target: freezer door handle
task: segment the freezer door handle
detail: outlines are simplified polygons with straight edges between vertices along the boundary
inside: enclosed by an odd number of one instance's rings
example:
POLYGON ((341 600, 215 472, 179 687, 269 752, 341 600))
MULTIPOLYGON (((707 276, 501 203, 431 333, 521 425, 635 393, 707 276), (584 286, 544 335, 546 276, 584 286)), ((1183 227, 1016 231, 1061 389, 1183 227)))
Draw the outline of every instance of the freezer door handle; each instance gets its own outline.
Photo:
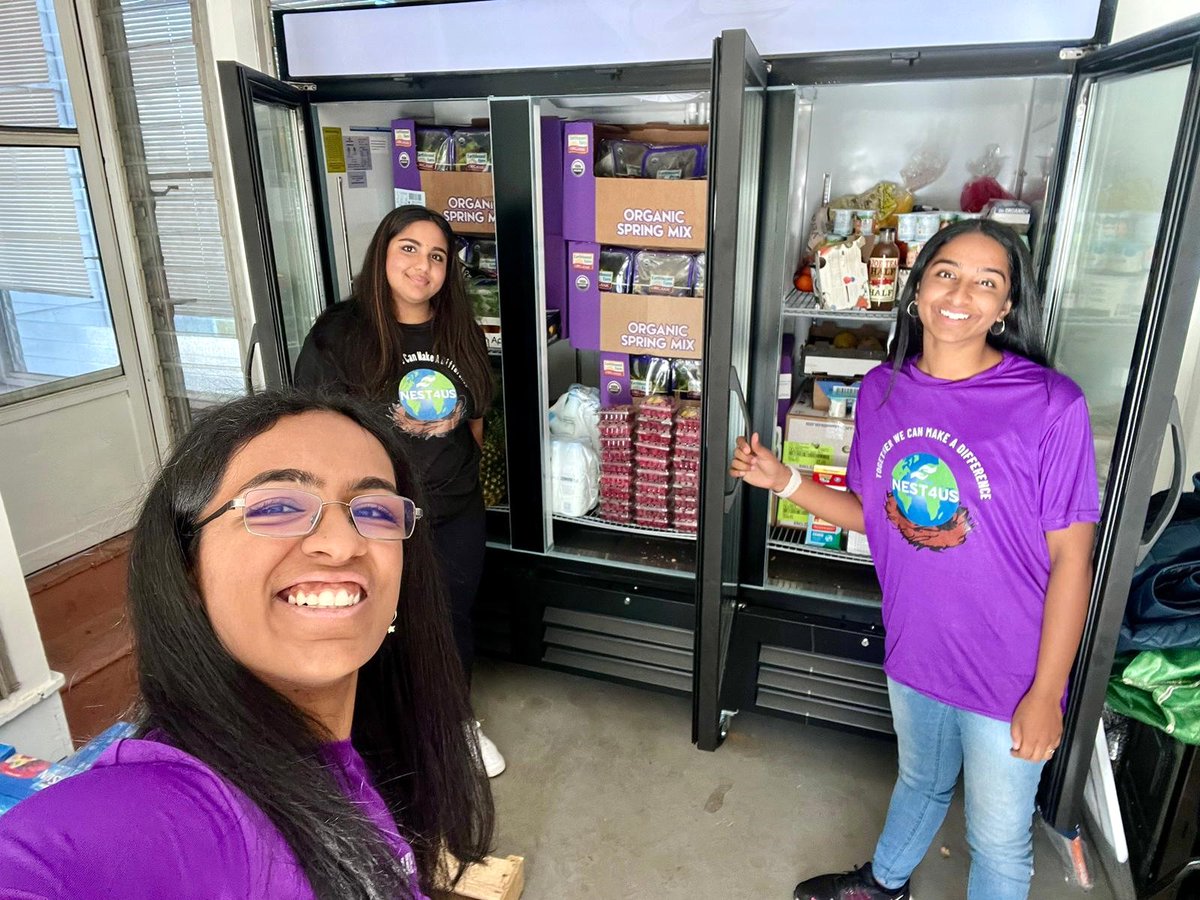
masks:
POLYGON ((247 395, 250 396, 256 393, 253 381, 253 363, 255 355, 255 348, 260 344, 259 331, 259 326, 256 322, 252 327, 250 334, 243 371, 244 377, 244 383, 247 395))
POLYGON ((1154 521, 1145 527, 1138 551, 1137 562, 1139 566, 1170 523, 1180 501, 1184 485, 1184 467, 1187 456, 1179 406, 1177 397, 1173 397, 1168 420, 1169 431, 1172 439, 1173 459, 1172 479, 1167 499, 1154 521))
MULTIPOLYGON (((745 439, 749 442, 752 431, 748 406, 736 367, 730 366, 730 392, 737 398, 744 422, 743 430, 745 439)), ((744 479, 738 478, 731 489, 725 492, 724 499, 724 510, 727 515, 733 508, 744 479)))

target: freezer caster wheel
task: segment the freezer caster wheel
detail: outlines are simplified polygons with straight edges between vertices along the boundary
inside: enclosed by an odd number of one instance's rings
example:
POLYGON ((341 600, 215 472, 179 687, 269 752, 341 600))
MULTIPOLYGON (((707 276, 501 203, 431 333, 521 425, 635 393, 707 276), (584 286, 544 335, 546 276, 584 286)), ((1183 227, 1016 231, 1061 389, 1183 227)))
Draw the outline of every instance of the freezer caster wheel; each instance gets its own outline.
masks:
POLYGON ((732 719, 739 712, 735 710, 722 710, 720 718, 719 735, 722 741, 727 737, 732 719))

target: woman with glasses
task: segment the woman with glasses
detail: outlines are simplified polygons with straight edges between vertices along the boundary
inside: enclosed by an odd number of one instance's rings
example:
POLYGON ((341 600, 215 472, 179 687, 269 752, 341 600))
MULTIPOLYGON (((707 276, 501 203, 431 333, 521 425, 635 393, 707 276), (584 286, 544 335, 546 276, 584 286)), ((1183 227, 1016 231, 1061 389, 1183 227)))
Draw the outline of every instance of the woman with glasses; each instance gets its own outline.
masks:
POLYGON ((488 782, 463 727, 469 708, 436 573, 428 525, 412 500, 413 476, 390 425, 353 401, 267 394, 236 400, 207 413, 177 447, 149 492, 133 535, 128 590, 141 695, 138 736, 112 746, 91 770, 44 789, 0 818, 0 896, 94 898, 425 898, 433 880, 446 877, 443 849, 464 861, 479 860, 490 847, 494 814, 488 782))
MULTIPOLYGON (((456 238, 444 217, 421 206, 402 206, 387 214, 376 228, 348 300, 330 307, 313 325, 295 365, 295 385, 342 392, 371 401, 392 424, 413 463, 427 512, 438 563, 448 592, 458 657, 470 683, 474 652, 471 616, 482 574, 486 533, 484 505, 479 476, 484 417, 492 397, 492 375, 485 342, 465 292, 463 267, 455 253, 456 238)), ((506 761, 473 719, 470 723, 489 777, 502 773, 506 761)))

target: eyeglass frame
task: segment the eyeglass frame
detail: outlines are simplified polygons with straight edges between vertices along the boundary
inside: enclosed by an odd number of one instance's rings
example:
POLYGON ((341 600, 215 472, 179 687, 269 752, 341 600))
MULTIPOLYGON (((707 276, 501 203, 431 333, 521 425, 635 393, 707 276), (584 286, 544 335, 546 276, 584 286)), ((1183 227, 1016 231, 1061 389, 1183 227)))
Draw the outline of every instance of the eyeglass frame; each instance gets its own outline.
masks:
MULTIPOLYGON (((292 535, 273 535, 252 531, 243 512, 242 523, 248 533, 254 536, 285 540, 306 537, 315 532, 323 517, 325 507, 331 505, 343 505, 349 512, 348 517, 357 534, 365 540, 400 541, 409 539, 415 531, 417 523, 424 517, 424 512, 412 499, 399 494, 383 493, 373 493, 357 495, 349 501, 325 500, 318 495, 300 488, 287 488, 287 490, 308 495, 320 501, 320 505, 314 516, 307 531, 292 535), (408 501, 413 507, 413 529, 406 535, 396 538, 363 535, 353 514, 351 503, 357 500, 372 497, 382 497, 397 498, 408 501)), ((226 513, 235 509, 246 509, 246 496, 252 491, 270 489, 257 487, 248 490, 243 494, 230 500, 204 519, 192 526, 190 533, 197 536, 200 530, 226 513)))

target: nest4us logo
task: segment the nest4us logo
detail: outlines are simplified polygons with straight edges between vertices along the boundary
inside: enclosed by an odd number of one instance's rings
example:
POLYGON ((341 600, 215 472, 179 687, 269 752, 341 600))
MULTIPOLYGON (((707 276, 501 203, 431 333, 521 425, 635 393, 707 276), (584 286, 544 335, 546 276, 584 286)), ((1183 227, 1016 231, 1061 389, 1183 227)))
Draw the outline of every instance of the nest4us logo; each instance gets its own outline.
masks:
POLYGON ((899 445, 904 457, 891 469, 891 489, 886 496, 886 512, 889 520, 913 547, 941 551, 962 545, 975 526, 971 513, 963 503, 963 492, 946 459, 957 457, 969 473, 968 487, 973 486, 979 501, 985 503, 992 500, 992 486, 982 461, 962 440, 946 430, 934 427, 911 427, 896 432, 883 443, 875 464, 874 477, 879 481, 884 477, 885 461, 899 445), (920 441, 920 450, 908 443, 920 441))

